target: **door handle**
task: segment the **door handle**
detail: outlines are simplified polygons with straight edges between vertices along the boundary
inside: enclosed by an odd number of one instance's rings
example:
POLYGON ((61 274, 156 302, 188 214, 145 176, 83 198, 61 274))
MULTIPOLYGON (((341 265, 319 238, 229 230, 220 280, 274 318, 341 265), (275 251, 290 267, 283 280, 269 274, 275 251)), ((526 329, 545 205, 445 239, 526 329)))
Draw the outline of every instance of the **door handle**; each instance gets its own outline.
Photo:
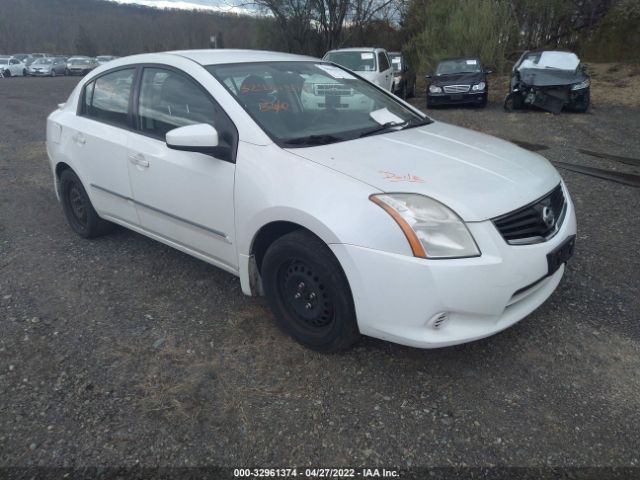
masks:
POLYGON ((128 157, 130 162, 135 165, 144 168, 148 168, 150 164, 148 160, 146 160, 142 154, 130 154, 128 157))
POLYGON ((79 145, 84 145, 86 144, 86 140, 82 134, 81 134, 78 133, 73 136, 72 135, 72 140, 79 145))

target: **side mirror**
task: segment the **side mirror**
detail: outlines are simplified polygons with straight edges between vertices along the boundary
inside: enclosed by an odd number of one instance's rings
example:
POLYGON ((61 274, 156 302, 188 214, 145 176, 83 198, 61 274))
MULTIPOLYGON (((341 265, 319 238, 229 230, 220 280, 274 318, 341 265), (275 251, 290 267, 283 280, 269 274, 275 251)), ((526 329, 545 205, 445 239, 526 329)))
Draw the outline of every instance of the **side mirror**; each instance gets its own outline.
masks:
POLYGON ((214 127, 208 124, 197 124, 176 128, 166 133, 166 143, 169 148, 176 150, 211 154, 215 153, 219 144, 218 133, 214 127))

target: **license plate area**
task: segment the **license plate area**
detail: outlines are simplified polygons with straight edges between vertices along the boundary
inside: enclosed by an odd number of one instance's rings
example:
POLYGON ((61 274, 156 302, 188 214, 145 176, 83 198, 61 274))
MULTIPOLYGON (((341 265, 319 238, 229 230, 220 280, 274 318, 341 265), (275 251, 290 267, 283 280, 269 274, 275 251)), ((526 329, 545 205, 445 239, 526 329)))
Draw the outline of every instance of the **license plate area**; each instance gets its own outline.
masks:
POLYGON ((547 254, 548 271, 548 275, 551 275, 559 269, 561 265, 566 263, 573 255, 575 247, 575 243, 576 235, 572 235, 566 239, 552 251, 547 254))

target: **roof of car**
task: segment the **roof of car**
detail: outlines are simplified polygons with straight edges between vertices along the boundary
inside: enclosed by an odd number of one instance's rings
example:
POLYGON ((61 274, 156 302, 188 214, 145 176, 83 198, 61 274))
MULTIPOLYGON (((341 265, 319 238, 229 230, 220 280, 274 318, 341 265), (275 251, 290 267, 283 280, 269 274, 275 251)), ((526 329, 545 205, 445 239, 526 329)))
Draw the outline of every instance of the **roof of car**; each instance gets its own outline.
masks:
POLYGON ((191 50, 171 51, 165 53, 186 57, 202 65, 255 62, 276 61, 318 61, 318 59, 313 57, 301 55, 278 52, 258 50, 224 49, 203 49, 201 50, 191 50))
POLYGON ((384 50, 383 48, 379 47, 351 47, 347 48, 343 48, 331 50, 328 53, 340 51, 352 51, 356 52, 361 51, 367 51, 384 50))
POLYGON ((476 61, 480 62, 480 59, 477 57, 471 56, 465 56, 461 57, 458 57, 444 58, 438 61, 441 62, 447 61, 466 60, 478 60, 476 61))

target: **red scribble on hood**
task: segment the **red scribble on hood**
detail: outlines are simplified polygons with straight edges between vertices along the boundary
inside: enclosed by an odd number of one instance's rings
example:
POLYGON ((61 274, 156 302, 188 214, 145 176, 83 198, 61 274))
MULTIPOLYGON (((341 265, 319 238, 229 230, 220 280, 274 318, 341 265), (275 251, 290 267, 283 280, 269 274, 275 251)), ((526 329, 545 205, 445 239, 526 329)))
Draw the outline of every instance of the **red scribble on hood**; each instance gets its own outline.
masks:
POLYGON ((379 171, 383 176, 383 180, 388 180, 392 182, 398 182, 421 183, 426 182, 421 178, 419 176, 408 174, 399 175, 395 173, 387 171, 379 171))

